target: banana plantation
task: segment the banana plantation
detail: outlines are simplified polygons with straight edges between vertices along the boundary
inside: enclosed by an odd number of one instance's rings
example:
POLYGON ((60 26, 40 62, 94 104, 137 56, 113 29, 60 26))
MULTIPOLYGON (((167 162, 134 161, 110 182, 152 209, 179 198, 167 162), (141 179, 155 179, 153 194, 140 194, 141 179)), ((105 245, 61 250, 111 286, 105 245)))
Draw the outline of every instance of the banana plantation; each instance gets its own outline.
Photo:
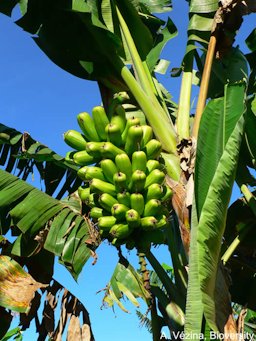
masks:
POLYGON ((62 284, 55 280, 54 262, 58 262, 77 280, 86 262, 97 262, 97 253, 103 242, 116 253, 119 259, 104 293, 103 304, 126 311, 126 301, 136 306, 143 301, 148 311, 138 311, 138 323, 129 328, 138 328, 139 319, 149 331, 153 340, 254 340, 256 331, 256 204, 255 187, 256 145, 256 27, 243 41, 248 51, 242 51, 235 42, 245 22, 244 17, 256 15, 256 0, 186 0, 187 10, 183 15, 188 21, 184 54, 178 67, 169 71, 169 61, 161 57, 164 46, 174 39, 179 44, 179 36, 170 10, 180 10, 167 0, 0 0, 0 12, 32 38, 44 55, 65 72, 98 85, 101 102, 95 103, 92 112, 74 113, 74 124, 62 137, 69 150, 66 155, 59 155, 34 136, 0 122, 0 340, 26 340, 25 331, 35 325, 35 340, 94 341, 94 331, 101 325, 92 324, 86 305, 68 290, 64 278, 62 284), (181 84, 177 104, 159 79, 159 74, 177 78, 181 84), (37 172, 41 180, 41 189, 31 185, 27 178, 37 172), (158 248, 164 248, 168 257, 163 265, 158 256, 158 248), (239 190, 239 198, 230 202, 234 184, 239 190), (133 252, 137 255, 137 267, 131 264, 128 255, 133 252), (13 325, 13 316, 19 317, 13 325), (12 13, 19 13, 18 20, 12 13))

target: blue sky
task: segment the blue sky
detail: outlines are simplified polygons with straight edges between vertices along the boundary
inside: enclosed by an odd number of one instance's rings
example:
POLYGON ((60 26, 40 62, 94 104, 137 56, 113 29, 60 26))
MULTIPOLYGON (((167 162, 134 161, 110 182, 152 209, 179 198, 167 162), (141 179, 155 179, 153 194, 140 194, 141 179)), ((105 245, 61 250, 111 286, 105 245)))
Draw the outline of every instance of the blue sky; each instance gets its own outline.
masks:
MULTIPOLYGON (((81 111, 91 112, 92 108, 101 102, 97 84, 77 78, 60 69, 47 58, 34 43, 27 33, 23 32, 20 28, 13 24, 10 18, 0 15, 0 42, 2 49, 0 57, 0 122, 8 126, 13 127, 22 132, 26 131, 30 133, 32 137, 47 145, 61 155, 65 155, 69 148, 63 141, 62 134, 69 129, 77 129, 76 116, 81 111)), ((117 261, 116 250, 105 243, 98 250, 98 263, 92 267, 90 260, 86 265, 79 279, 77 284, 63 267, 57 266, 55 278, 64 285, 82 301, 89 312, 96 341, 120 340, 127 341, 139 340, 148 341, 152 338, 145 328, 140 328, 138 319, 135 315, 134 310, 129 304, 125 304, 132 314, 126 314, 116 307, 114 314, 111 309, 100 309, 101 305, 102 294, 95 295, 97 291, 105 287, 110 278, 117 261)), ((174 0, 174 11, 169 13, 179 31, 179 36, 170 41, 162 56, 171 61, 170 67, 176 67, 180 66, 186 43, 187 5, 186 1, 174 0)), ((172 94, 176 102, 178 100, 179 86, 180 79, 171 79, 168 72, 165 76, 161 76, 160 80, 172 94)), ((246 23, 241 31, 241 41, 249 34, 254 27, 253 19, 247 18, 246 23)), ((161 261, 170 264, 170 257, 167 252, 157 248, 155 252, 161 261)), ((130 258, 135 267, 137 267, 136 255, 132 253, 130 258)), ((36 340, 31 334, 27 334, 25 340, 36 340)), ((146 308, 142 303, 142 311, 145 312, 146 308)))

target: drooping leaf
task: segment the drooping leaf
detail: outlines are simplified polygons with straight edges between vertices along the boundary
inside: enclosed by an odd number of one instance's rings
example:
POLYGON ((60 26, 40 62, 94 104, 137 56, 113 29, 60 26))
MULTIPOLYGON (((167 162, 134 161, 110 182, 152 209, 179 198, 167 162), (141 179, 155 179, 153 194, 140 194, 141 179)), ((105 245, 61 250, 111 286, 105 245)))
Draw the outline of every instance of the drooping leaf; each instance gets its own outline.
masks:
POLYGON ((14 224, 20 231, 17 238, 12 247, 12 253, 20 257, 23 256, 27 257, 33 254, 44 247, 51 252, 60 257, 60 260, 71 272, 76 279, 84 264, 88 260, 91 255, 92 250, 96 248, 98 243, 97 232, 91 225, 89 220, 82 218, 81 215, 69 208, 67 202, 63 203, 51 197, 7 172, 0 170, 0 194, 1 198, 0 207, 0 216, 3 221, 6 216, 10 216, 11 220, 6 219, 9 223, 9 228, 14 224), (82 250, 82 255, 76 258, 76 254, 80 254, 80 250, 82 250))
POLYGON ((17 312, 28 312, 30 308, 30 305, 36 291, 40 288, 45 287, 45 285, 41 283, 37 282, 27 273, 23 269, 18 263, 9 257, 1 255, 0 258, 0 304, 1 306, 17 312))
POLYGON ((154 45, 150 51, 147 56, 147 62, 149 69, 151 72, 155 70, 157 73, 160 66, 156 64, 160 58, 160 53, 161 55, 162 50, 168 41, 176 36, 178 32, 176 27, 170 18, 168 18, 167 22, 165 27, 160 29, 156 38, 154 42, 154 45))
POLYGON ((128 312, 120 301, 121 299, 125 297, 133 304, 138 307, 138 302, 136 298, 141 297, 146 303, 150 297, 149 292, 145 289, 143 285, 143 281, 140 275, 135 270, 125 259, 121 259, 117 265, 112 276, 108 285, 105 291, 105 295, 103 299, 103 304, 106 304, 111 307, 116 303, 123 311, 128 312))
POLYGON ((0 124, 0 163, 5 169, 16 174, 16 175, 24 180, 28 178, 29 174, 33 174, 33 172, 38 171, 42 182, 45 186, 45 190, 47 194, 51 195, 55 194, 59 200, 66 192, 71 193, 77 189, 81 182, 77 177, 76 172, 79 167, 73 163, 65 161, 65 159, 40 142, 37 142, 27 133, 22 134, 13 128, 0 124), (59 185, 62 180, 66 180, 60 188, 59 185), (1 138, 4 134, 5 139, 1 138))

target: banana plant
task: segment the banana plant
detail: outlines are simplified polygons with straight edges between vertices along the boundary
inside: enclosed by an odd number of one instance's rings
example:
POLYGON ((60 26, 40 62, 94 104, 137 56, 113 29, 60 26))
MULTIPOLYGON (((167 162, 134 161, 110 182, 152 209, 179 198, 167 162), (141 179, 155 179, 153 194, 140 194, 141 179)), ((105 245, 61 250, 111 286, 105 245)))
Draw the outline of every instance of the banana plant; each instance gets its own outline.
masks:
MULTIPOLYGON (((36 152, 23 151, 20 160, 33 158, 37 161, 41 150, 42 160, 77 171, 84 185, 78 189, 86 214, 95 222, 102 239, 109 239, 120 254, 123 246, 137 249, 144 289, 137 295, 145 297, 151 310, 153 340, 160 340, 162 322, 169 327, 170 333, 184 330, 186 339, 198 338, 211 332, 239 333, 241 329, 232 310, 233 304, 249 305, 250 309, 255 310, 255 302, 249 293, 241 293, 241 288, 252 279, 255 266, 252 249, 249 255, 249 263, 245 258, 245 247, 249 240, 254 241, 255 197, 249 186, 256 185, 251 169, 255 167, 255 145, 254 138, 256 117, 255 92, 255 31, 245 41, 252 52, 246 55, 233 45, 234 38, 242 22, 242 16, 256 11, 253 2, 189 0, 189 20, 187 46, 180 70, 182 76, 179 103, 173 103, 167 91, 157 80, 157 73, 165 62, 161 60, 161 52, 165 44, 178 33, 170 18, 166 23, 152 13, 171 9, 171 1, 131 1, 127 0, 47 2, 29 1, 4 1, 0 7, 3 13, 10 15, 18 2, 21 10, 21 18, 15 22, 31 35, 41 49, 53 62, 74 75, 98 82, 104 107, 96 108, 91 115, 78 116, 80 132, 69 131, 64 138, 73 150, 65 160, 56 158, 50 151, 39 148, 36 152), (156 244, 165 244, 170 252, 174 274, 171 279, 150 250, 156 244), (199 92, 195 116, 191 112, 191 96, 195 71, 199 74, 199 92), (149 193, 156 195, 156 186, 150 192, 149 187, 157 184, 173 195, 166 202, 162 193, 153 203, 149 193), (233 185, 236 181, 244 197, 229 208, 233 185), (162 287, 149 277, 147 260, 154 270, 162 287), (162 226, 156 212, 163 208, 165 218, 162 226), (153 133, 146 141, 143 129, 149 131, 151 127, 153 133), (124 189, 132 194, 129 200, 122 195, 124 189), (234 284, 230 286, 227 267, 231 272, 234 284), (243 268, 243 276, 237 281, 237 272, 243 268), (150 166, 142 160, 159 162, 150 166), (152 149, 153 140, 161 144, 158 150, 155 142, 152 149), (127 124, 132 119, 136 121, 134 126, 127 124), (104 117, 103 129, 99 129, 104 117)), ((3 173, 1 189, 6 195, 6 205, 2 205, 5 218, 8 211, 21 233, 12 252, 18 256, 21 242, 29 235, 33 236, 55 215, 65 210, 56 202, 56 212, 46 216, 41 226, 35 226, 30 213, 8 208, 13 202, 7 191, 17 185, 20 195, 16 197, 26 205, 31 203, 22 196, 31 190, 10 175, 3 173), (25 232, 22 221, 27 215, 31 223, 25 232)), ((83 264, 77 265, 79 247, 87 250, 85 230, 80 231, 78 225, 70 232, 71 224, 60 230, 62 240, 68 229, 71 243, 61 241, 61 251, 56 244, 50 245, 52 225, 44 244, 45 249, 60 257, 64 264, 78 274, 83 264), (66 249, 72 244, 72 251, 66 249)), ((126 270, 119 266, 111 279, 106 300, 112 305, 114 301, 121 307, 122 292, 137 304, 134 288, 127 287, 127 282, 121 280, 126 270)), ((5 145, 14 144, 6 133, 2 136, 5 145)))

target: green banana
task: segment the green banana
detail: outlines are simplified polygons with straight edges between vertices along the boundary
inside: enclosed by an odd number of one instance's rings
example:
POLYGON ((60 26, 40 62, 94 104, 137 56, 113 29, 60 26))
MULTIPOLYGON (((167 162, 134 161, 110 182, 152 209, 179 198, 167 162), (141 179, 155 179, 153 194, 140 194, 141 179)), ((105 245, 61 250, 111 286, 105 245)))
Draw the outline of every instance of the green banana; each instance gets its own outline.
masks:
POLYGON ((128 135, 129 128, 132 126, 139 125, 140 123, 140 122, 139 118, 135 117, 131 117, 133 118, 128 118, 126 124, 125 128, 122 134, 122 142, 125 143, 128 135))
POLYGON ((142 214, 146 217, 147 216, 156 216, 161 210, 161 201, 157 199, 150 199, 145 205, 144 213, 142 214))
POLYGON ((164 193, 164 188, 160 184, 154 183, 149 186, 148 187, 147 189, 145 199, 146 197, 146 201, 148 201, 152 199, 161 199, 163 197, 164 193))
POLYGON ((98 179, 104 181, 106 181, 103 171, 100 167, 92 166, 84 166, 77 171, 77 175, 83 180, 87 180, 98 179))
POLYGON ((154 169, 147 177, 145 183, 145 188, 147 188, 154 183, 162 184, 163 183, 165 178, 165 174, 163 172, 158 169, 154 169))
POLYGON ((98 207, 92 207, 90 211, 90 217, 93 219, 98 219, 104 215, 104 210, 102 208, 98 207))
POLYGON ((136 126, 131 126, 128 131, 127 137, 126 139, 124 148, 126 153, 129 155, 130 155, 134 152, 140 149, 140 143, 143 135, 143 131, 140 125, 134 125, 136 126))
POLYGON ((117 199, 119 203, 125 205, 125 206, 130 207, 130 196, 131 196, 129 192, 125 191, 123 192, 117 193, 117 199))
POLYGON ((151 126, 147 125, 142 125, 143 134, 141 142, 141 148, 143 149, 146 145, 153 137, 153 130, 151 126))
POLYGON ((116 190, 114 185, 105 181, 103 181, 99 179, 93 178, 90 183, 90 187, 92 192, 101 193, 105 193, 109 194, 113 196, 116 196, 116 190))
POLYGON ((104 142, 100 151, 101 151, 101 154, 102 158, 108 158, 114 160, 116 156, 123 153, 123 150, 114 145, 113 143, 109 142, 104 142))
POLYGON ((86 112, 83 112, 77 115, 77 120, 80 127, 80 128, 88 141, 92 141, 99 142, 101 141, 100 137, 99 137, 95 126, 94 121, 90 115, 90 114, 86 112))
POLYGON ((132 171, 140 170, 141 171, 146 172, 147 158, 147 157, 144 151, 135 151, 132 155, 132 171))
POLYGON ((89 187, 87 188, 80 188, 78 191, 79 196, 82 202, 84 202, 88 201, 90 194, 90 189, 89 187))
POLYGON ((87 153, 93 157, 97 160, 101 159, 102 155, 102 150, 104 143, 105 142, 88 142, 86 145, 86 149, 87 153))
POLYGON ((157 217, 157 222, 155 226, 156 230, 157 229, 165 228, 168 222, 167 217, 165 215, 161 215, 163 216, 157 217))
POLYGON ((142 194, 140 193, 132 193, 130 197, 130 207, 135 210, 141 215, 143 214, 144 208, 144 198, 142 194))
POLYGON ((101 106, 95 106, 92 110, 92 116, 95 126, 97 133, 102 142, 107 140, 107 135, 105 129, 108 124, 109 124, 109 120, 106 114, 105 109, 101 106))
POLYGON ((126 114, 125 110, 122 105, 117 105, 115 109, 115 113, 116 113, 111 119, 111 123, 113 124, 117 124, 119 127, 122 134, 124 130, 126 125, 127 120, 126 119, 126 114))
POLYGON ((159 169, 160 165, 159 161, 157 160, 148 160, 146 166, 146 167, 148 174, 152 172, 155 169, 159 169))
POLYGON ((149 216, 141 218, 141 226, 142 230, 151 230, 155 228, 157 223, 157 219, 153 216, 149 216))
POLYGON ((116 146, 118 147, 121 146, 122 142, 121 137, 121 130, 118 124, 110 122, 106 127, 107 141, 111 142, 112 143, 116 146))
POLYGON ((131 178, 132 172, 132 165, 129 157, 127 154, 123 152, 123 153, 116 156, 115 161, 118 171, 122 172, 122 173, 126 174, 127 180, 129 182, 131 178))
POLYGON ((90 207, 92 208, 93 207, 98 207, 99 205, 99 200, 98 202, 99 196, 97 193, 92 193, 88 196, 90 197, 86 200, 86 204, 90 207))
POLYGON ((158 140, 154 139, 152 139, 146 144, 144 149, 148 159, 156 159, 160 154, 162 150, 162 145, 158 140))
POLYGON ((82 166, 86 166, 91 164, 95 162, 95 161, 94 157, 88 154, 86 150, 82 150, 84 151, 79 151, 74 153, 73 155, 73 159, 75 163, 82 166))
POLYGON ((118 172, 114 174, 113 178, 115 186, 117 193, 122 192, 127 189, 127 179, 126 174, 125 174, 121 172, 118 172))
POLYGON ((118 223, 120 224, 116 224, 110 229, 109 234, 114 238, 120 239, 124 239, 128 237, 132 232, 133 230, 128 224, 124 223, 118 223))
POLYGON ((67 152, 65 157, 65 161, 74 163, 73 157, 76 152, 74 151, 71 151, 67 152))
POLYGON ((98 225, 100 229, 101 230, 105 231, 109 231, 116 222, 116 218, 113 216, 103 216, 98 219, 98 225))
POLYGON ((86 149, 87 142, 83 136, 82 134, 75 130, 68 130, 68 131, 64 133, 64 141, 71 147, 77 150, 79 150, 81 151, 86 149))
POLYGON ((161 197, 162 202, 164 202, 171 199, 171 198, 173 194, 173 192, 170 187, 166 185, 165 187, 164 185, 164 193, 162 199, 161 197))
POLYGON ((140 219, 141 219, 139 214, 136 210, 132 209, 128 210, 127 209, 125 216, 127 222, 129 226, 131 226, 133 228, 139 227, 140 225, 140 219))
POLYGON ((80 197, 80 193, 85 189, 89 189, 87 190, 91 189, 89 187, 85 185, 82 185, 78 187, 78 194, 80 197))
POLYGON ((128 207, 122 204, 118 203, 112 206, 111 212, 113 216, 118 220, 116 221, 120 221, 124 219, 126 213, 129 209, 128 207))
POLYGON ((144 189, 145 184, 146 180, 146 175, 143 171, 139 170, 137 170, 132 173, 131 181, 129 185, 129 189, 133 192, 139 193, 143 191, 144 189))
POLYGON ((113 178, 114 174, 118 172, 118 170, 115 163, 110 159, 105 159, 100 162, 100 165, 103 171, 104 175, 108 182, 110 182, 114 184, 114 182, 113 178))
POLYGON ((111 209, 114 204, 118 203, 118 202, 114 197, 107 193, 103 193, 99 198, 99 202, 102 208, 111 213, 111 209))

